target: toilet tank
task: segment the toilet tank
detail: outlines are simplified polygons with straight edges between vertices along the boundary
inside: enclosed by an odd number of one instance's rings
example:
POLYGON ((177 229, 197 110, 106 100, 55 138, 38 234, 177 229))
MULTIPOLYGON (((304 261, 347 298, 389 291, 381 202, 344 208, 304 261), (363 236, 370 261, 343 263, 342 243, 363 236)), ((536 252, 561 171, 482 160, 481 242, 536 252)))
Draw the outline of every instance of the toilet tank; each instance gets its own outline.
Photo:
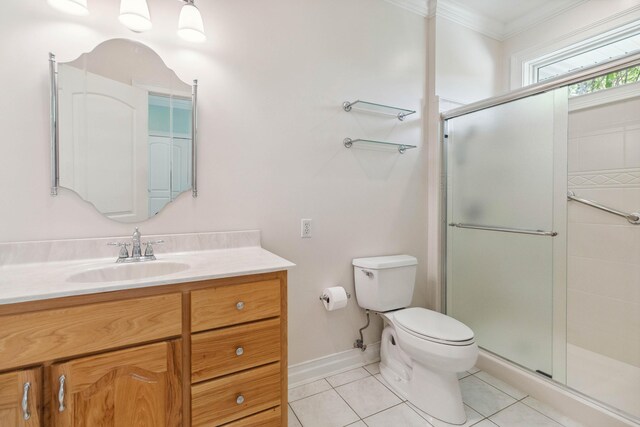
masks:
POLYGON ((391 256, 384 256, 353 259, 355 287, 357 302, 360 307, 374 311, 381 312, 403 308, 410 305, 413 294, 417 265, 417 258, 407 255, 395 255, 391 256))

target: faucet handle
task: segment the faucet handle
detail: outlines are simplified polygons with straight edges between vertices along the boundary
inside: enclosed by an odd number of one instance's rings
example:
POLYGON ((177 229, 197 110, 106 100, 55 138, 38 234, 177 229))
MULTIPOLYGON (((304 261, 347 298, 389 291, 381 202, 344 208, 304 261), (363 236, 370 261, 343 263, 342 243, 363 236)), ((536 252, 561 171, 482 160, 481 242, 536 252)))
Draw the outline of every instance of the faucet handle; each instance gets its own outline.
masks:
POLYGON ((106 245, 112 246, 116 246, 120 247, 119 258, 119 259, 124 258, 128 258, 129 256, 128 250, 127 247, 131 245, 130 243, 118 242, 110 242, 106 245))
POLYGON ((154 253, 152 245, 155 244, 160 244, 164 243, 164 240, 158 240, 154 241, 149 241, 142 243, 146 246, 144 256, 146 257, 150 257, 154 256, 154 253))

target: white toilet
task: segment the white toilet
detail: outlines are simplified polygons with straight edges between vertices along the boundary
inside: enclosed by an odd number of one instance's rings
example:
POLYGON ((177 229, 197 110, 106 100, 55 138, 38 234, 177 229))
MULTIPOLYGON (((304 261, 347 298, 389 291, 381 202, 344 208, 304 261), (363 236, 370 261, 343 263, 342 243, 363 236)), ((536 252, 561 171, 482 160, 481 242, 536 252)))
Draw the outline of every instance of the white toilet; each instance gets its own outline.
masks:
POLYGON ((478 353, 473 331, 461 322, 440 313, 423 308, 405 308, 410 304, 413 294, 417 264, 416 258, 408 255, 397 255, 353 259, 357 303, 360 307, 376 312, 383 317, 385 325, 382 333, 380 370, 383 377, 394 390, 420 409, 435 418, 453 424, 465 424, 466 418, 457 373, 470 369, 475 365, 478 353))

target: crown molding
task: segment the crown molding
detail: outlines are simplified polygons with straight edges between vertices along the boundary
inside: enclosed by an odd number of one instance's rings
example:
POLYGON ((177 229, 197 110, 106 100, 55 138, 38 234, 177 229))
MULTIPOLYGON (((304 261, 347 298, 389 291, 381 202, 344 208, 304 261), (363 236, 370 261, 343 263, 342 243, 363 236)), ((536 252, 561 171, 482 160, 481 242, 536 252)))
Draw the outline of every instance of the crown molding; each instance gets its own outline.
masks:
POLYGON ((552 19, 559 14, 585 3, 590 0, 573 0, 568 3, 564 3, 560 5, 554 2, 549 2, 545 5, 536 9, 517 19, 507 23, 488 17, 466 8, 455 0, 438 0, 436 14, 473 30, 500 41, 503 41, 537 25, 548 20, 552 19))
POLYGON ((436 15, 445 18, 458 24, 498 40, 503 40, 503 35, 505 32, 505 24, 500 21, 490 18, 470 10, 459 4, 453 0, 438 0, 436 15))
POLYGON ((590 0, 574 0, 561 4, 554 2, 549 2, 519 18, 507 23, 489 17, 468 9, 455 0, 383 0, 389 3, 424 17, 440 16, 497 40, 503 41, 537 25, 549 20, 560 14, 589 1, 590 0))
POLYGON ((435 3, 434 0, 383 0, 387 2, 424 17, 430 16, 430 9, 434 12, 436 7, 430 8, 430 3, 435 3))

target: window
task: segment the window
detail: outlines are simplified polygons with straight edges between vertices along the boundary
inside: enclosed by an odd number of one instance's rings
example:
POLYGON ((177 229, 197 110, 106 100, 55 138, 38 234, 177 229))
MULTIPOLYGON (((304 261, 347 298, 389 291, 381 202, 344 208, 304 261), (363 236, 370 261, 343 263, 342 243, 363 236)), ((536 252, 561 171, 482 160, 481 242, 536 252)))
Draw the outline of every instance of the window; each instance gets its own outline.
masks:
POLYGON ((572 55, 560 58, 556 61, 536 68, 537 73, 537 82, 539 82, 568 73, 627 55, 635 53, 640 51, 640 34, 636 34, 631 36, 572 55))
MULTIPOLYGON (((529 61, 524 64, 524 70, 530 84, 540 82, 601 63, 628 55, 640 52, 640 21, 626 25, 529 61)), ((612 73, 570 86, 569 90, 570 96, 577 96, 624 85, 640 81, 640 67, 632 67, 627 69, 612 73)))

